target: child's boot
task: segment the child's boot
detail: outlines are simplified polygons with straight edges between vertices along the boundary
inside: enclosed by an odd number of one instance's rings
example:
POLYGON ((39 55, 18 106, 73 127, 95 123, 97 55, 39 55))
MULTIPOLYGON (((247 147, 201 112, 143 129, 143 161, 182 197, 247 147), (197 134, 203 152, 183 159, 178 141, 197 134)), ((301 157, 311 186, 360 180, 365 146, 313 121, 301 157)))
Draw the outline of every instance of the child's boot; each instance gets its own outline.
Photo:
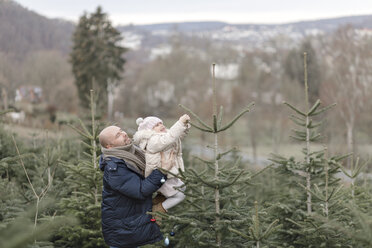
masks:
MULTIPOLYGON (((161 202, 155 205, 153 205, 152 210, 152 212, 156 213, 155 212, 165 213, 167 212, 163 207, 161 202)), ((161 221, 162 219, 160 215, 156 215, 155 213, 155 218, 157 223, 160 227, 161 224, 161 221)))
POLYGON ((166 200, 166 197, 160 193, 157 193, 156 197, 152 199, 152 202, 153 206, 159 204, 157 203, 161 203, 166 200))

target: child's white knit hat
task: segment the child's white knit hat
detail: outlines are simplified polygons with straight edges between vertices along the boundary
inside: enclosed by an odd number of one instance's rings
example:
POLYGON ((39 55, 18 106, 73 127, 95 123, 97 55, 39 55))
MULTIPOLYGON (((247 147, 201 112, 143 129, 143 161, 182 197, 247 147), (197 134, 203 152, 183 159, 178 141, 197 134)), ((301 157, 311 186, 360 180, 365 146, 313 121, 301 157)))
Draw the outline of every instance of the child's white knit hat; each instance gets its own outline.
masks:
POLYGON ((138 124, 138 131, 145 130, 152 130, 159 122, 162 123, 164 122, 159 118, 154 116, 149 116, 144 119, 142 118, 138 118, 136 121, 137 126, 138 124))

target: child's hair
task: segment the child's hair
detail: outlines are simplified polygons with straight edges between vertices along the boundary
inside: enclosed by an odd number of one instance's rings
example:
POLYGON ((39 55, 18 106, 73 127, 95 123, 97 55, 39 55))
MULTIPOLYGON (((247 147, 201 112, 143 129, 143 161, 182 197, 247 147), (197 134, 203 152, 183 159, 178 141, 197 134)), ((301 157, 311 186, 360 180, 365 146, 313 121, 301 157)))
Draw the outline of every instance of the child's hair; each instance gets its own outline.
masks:
POLYGON ((136 120, 136 124, 138 125, 138 131, 145 130, 151 130, 159 123, 163 123, 163 122, 160 118, 153 116, 149 116, 144 119, 142 118, 141 117, 136 120))

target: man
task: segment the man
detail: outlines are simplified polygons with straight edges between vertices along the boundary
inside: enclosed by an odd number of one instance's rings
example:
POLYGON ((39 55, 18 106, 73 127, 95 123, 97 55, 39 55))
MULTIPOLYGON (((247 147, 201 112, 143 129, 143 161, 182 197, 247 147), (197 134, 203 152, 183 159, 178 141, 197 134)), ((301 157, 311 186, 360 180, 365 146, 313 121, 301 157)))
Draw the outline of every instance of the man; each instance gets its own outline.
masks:
MULTIPOLYGON (((128 137, 127 133, 117 126, 109 126, 102 130, 99 136, 100 143, 102 148, 102 154, 100 158, 100 169, 104 171, 102 199, 102 229, 105 242, 111 247, 123 248, 136 247, 159 241, 163 238, 155 219, 145 213, 152 210, 152 194, 160 188, 166 179, 166 175, 156 169, 148 177, 144 178, 145 162, 145 158, 143 152, 137 147, 132 144, 132 140, 128 137)), ((163 159, 162 160, 162 168, 170 171, 172 158, 163 159)))

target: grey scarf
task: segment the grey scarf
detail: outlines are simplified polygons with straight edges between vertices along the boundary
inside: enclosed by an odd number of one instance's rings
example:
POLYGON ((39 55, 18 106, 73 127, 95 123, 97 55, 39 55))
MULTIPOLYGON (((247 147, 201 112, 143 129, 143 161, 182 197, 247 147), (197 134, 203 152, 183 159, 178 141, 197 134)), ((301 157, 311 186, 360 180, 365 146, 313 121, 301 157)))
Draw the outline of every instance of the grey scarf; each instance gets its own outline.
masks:
POLYGON ((126 163, 128 168, 144 176, 145 168, 145 155, 143 151, 139 148, 133 145, 134 144, 129 144, 129 145, 117 147, 110 148, 108 149, 103 147, 101 148, 102 154, 104 159, 108 157, 115 157, 124 160, 126 163))

